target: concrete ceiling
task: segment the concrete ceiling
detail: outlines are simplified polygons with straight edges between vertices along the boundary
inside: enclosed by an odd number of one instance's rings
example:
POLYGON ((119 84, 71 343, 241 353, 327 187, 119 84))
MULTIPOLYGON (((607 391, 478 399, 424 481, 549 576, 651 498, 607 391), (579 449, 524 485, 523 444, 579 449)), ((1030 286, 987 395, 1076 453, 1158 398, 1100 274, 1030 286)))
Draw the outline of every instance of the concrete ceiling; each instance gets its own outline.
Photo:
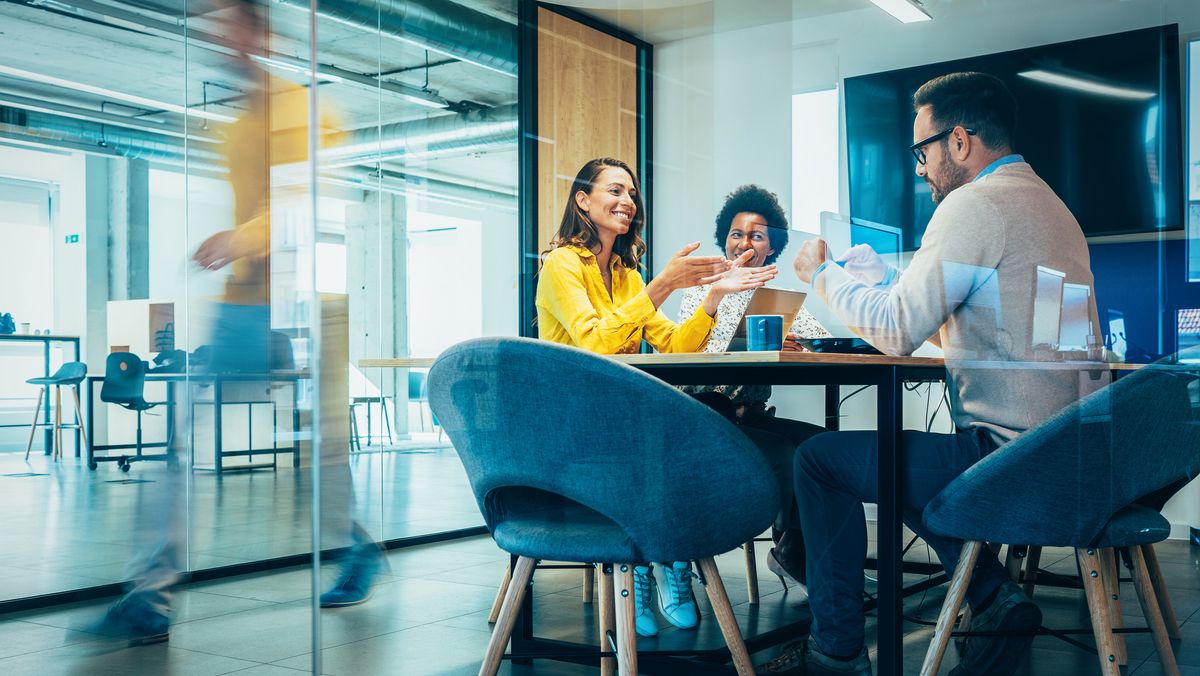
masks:
MULTIPOLYGON (((227 30, 228 1, 201 0, 0 0, 0 44, 4 45, 0 66, 16 71, 0 72, 0 104, 40 102, 96 115, 95 119, 128 118, 130 127, 220 137, 222 123, 171 110, 172 106, 236 117, 242 112, 239 81, 230 51, 219 44, 227 30), (133 104, 112 93, 145 99, 165 105, 133 104), (47 77, 86 85, 81 87, 45 81, 47 77), (204 35, 214 36, 218 44, 205 40, 204 35), (186 27, 188 40, 179 34, 186 27)), ((321 95, 343 129, 362 129, 441 116, 456 116, 455 111, 425 107, 393 92, 373 88, 375 83, 402 86, 415 93, 425 92, 467 109, 508 107, 517 101, 517 78, 428 50, 410 41, 321 18, 317 30, 317 63, 359 76, 362 82, 332 79, 321 86, 321 95)), ((446 153, 447 168, 439 168, 439 157, 425 157, 419 163, 422 170, 463 182, 516 188, 515 131, 510 145, 468 153, 478 159, 493 151, 500 157, 495 161, 465 161, 464 152, 446 153)), ((281 3, 269 4, 272 56, 307 63, 309 52, 308 13, 281 3)), ((515 0, 429 0, 451 8, 467 6, 500 21, 515 25, 515 0)), ((307 74, 272 67, 272 72, 283 78, 305 83, 307 74)))
POLYGON ((584 0, 560 0, 554 4, 568 6, 629 32, 652 44, 658 44, 694 37, 770 24, 858 10, 871 6, 869 0, 584 0))

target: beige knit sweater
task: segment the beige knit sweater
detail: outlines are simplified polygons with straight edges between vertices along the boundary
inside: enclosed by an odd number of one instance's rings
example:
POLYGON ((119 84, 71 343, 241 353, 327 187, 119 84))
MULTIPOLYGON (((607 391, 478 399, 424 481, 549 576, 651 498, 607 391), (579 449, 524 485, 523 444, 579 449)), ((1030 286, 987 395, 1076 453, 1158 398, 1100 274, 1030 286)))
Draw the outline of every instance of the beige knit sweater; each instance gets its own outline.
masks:
MULTIPOLYGON (((851 329, 885 353, 905 356, 935 335, 946 355, 954 423, 959 430, 983 426, 1002 444, 1102 384, 1085 371, 1045 362, 1047 355, 1034 351, 1032 335, 1036 269, 1040 265, 1065 273, 1067 282, 1094 286, 1085 239, 1075 218, 1048 185, 1024 161, 1003 165, 981 179, 952 191, 935 210, 919 249, 898 281, 888 288, 866 286, 837 265, 827 265, 814 280, 814 290, 851 329)), ((1099 336, 1093 292, 1090 310, 1094 335, 1099 336)))

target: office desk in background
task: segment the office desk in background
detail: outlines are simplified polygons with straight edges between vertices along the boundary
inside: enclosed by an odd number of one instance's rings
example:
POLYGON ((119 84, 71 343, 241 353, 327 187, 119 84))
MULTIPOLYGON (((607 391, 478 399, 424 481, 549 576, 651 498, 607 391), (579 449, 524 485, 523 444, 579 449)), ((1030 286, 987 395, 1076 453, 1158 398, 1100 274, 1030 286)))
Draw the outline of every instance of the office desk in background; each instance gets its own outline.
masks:
MULTIPOLYGON (((212 467, 203 466, 198 469, 213 469, 218 475, 224 470, 223 459, 228 457, 272 455, 272 462, 237 466, 229 469, 254 469, 275 467, 278 454, 291 454, 293 468, 300 465, 300 444, 299 381, 308 377, 308 371, 275 371, 268 374, 214 374, 146 373, 145 382, 166 382, 166 440, 141 444, 142 448, 166 448, 175 430, 174 407, 180 402, 175 392, 176 385, 187 382, 210 385, 212 389, 212 399, 192 400, 188 419, 194 422, 196 406, 208 405, 213 406, 213 425, 214 447, 212 467), (261 383, 289 382, 292 395, 291 429, 288 434, 292 443, 288 446, 273 445, 269 448, 229 451, 223 450, 223 406, 269 404, 274 407, 274 401, 227 401, 223 399, 225 386, 229 383, 261 383)), ((89 374, 84 382, 87 405, 86 424, 88 442, 87 461, 89 469, 95 470, 100 462, 119 462, 124 457, 145 460, 167 460, 169 455, 144 456, 115 455, 97 456, 96 452, 120 451, 135 449, 137 444, 96 444, 94 435, 95 383, 104 381, 103 374, 89 374)), ((276 428, 273 432, 273 441, 277 443, 278 433, 276 428)), ((276 412, 273 408, 272 418, 277 427, 276 412)), ((247 434, 252 437, 252 427, 247 434)))
MULTIPOLYGON (((52 374, 50 356, 52 343, 68 343, 72 346, 73 354, 71 361, 80 361, 80 340, 79 336, 57 335, 3 334, 0 338, 0 346, 4 343, 42 343, 43 361, 43 377, 48 377, 52 374)), ((42 402, 43 422, 46 426, 44 433, 44 455, 51 455, 53 443, 51 409, 49 389, 46 388, 43 395, 45 400, 42 402)), ((80 457, 80 444, 79 427, 74 428, 75 456, 80 457)), ((28 424, 5 424, 0 427, 28 427, 28 424)))

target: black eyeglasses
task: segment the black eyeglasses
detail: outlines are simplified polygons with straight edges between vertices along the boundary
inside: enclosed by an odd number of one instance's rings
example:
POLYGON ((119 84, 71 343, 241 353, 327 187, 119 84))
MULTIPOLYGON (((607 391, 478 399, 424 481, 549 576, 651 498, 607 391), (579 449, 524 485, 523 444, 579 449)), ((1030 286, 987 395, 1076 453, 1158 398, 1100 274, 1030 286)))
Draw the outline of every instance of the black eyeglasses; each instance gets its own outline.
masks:
MULTIPOLYGON (((950 135, 958 126, 945 130, 931 136, 910 146, 910 150, 914 156, 919 165, 925 165, 927 159, 923 148, 950 135)), ((975 129, 964 127, 963 130, 969 135, 976 135, 975 129)))

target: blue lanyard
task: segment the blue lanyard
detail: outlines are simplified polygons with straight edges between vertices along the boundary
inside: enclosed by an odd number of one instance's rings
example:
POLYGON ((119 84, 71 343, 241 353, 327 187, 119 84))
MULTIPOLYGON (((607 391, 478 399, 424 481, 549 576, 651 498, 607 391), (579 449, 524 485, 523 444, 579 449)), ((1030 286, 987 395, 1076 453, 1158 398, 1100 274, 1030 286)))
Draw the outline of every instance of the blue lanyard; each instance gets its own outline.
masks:
POLYGON ((997 159, 986 167, 974 178, 972 182, 978 181, 994 171, 1004 165, 1020 162, 1024 162, 1024 158, 1018 154, 1010 154, 997 159))

